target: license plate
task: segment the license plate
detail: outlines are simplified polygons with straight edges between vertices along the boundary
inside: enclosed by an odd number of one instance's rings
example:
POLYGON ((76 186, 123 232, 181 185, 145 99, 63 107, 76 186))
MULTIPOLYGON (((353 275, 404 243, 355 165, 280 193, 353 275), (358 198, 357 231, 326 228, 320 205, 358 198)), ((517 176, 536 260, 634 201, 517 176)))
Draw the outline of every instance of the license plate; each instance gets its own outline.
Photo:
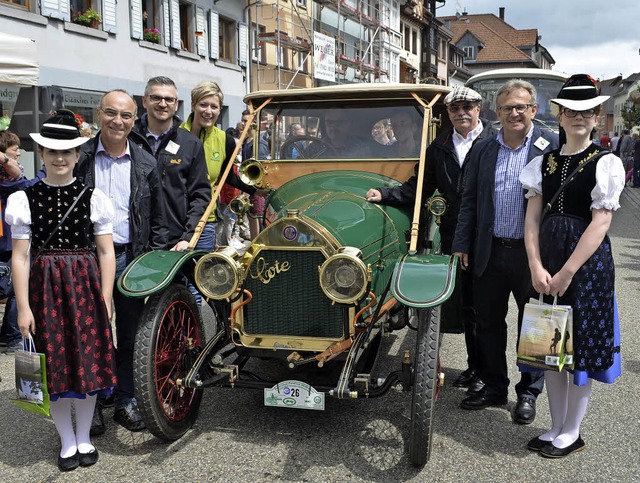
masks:
POLYGON ((321 392, 316 391, 313 387, 306 383, 294 380, 288 380, 279 383, 271 388, 264 388, 264 402, 265 406, 283 407, 301 409, 320 410, 324 410, 325 394, 321 392))

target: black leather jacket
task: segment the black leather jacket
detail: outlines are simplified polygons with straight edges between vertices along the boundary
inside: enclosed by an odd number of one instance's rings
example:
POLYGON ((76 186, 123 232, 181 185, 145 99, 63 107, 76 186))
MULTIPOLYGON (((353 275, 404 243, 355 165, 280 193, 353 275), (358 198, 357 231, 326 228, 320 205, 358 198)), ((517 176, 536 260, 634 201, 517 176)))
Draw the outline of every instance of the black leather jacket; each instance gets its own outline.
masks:
MULTIPOLYGON (((147 251, 167 248, 168 231, 166 226, 164 202, 162 188, 155 158, 134 143, 128 142, 132 160, 131 175, 130 218, 130 240, 133 255, 137 256, 147 251)), ((82 146, 82 152, 74 173, 80 180, 91 187, 95 187, 95 154, 98 146, 99 132, 97 136, 82 146)))
MULTIPOLYGON (((464 174, 469 158, 468 153, 461 167, 458 162, 452 138, 453 130, 449 129, 438 136, 427 148, 425 164, 425 175, 422 198, 424 202, 437 190, 445 199, 447 203, 447 210, 441 218, 440 231, 443 253, 450 254, 460 206, 464 174)), ((399 187, 391 188, 377 188, 381 193, 383 204, 399 206, 413 206, 416 191, 418 166, 416 165, 415 174, 399 187)), ((483 130, 474 142, 496 135, 497 131, 492 127, 490 122, 482 119, 483 130)))

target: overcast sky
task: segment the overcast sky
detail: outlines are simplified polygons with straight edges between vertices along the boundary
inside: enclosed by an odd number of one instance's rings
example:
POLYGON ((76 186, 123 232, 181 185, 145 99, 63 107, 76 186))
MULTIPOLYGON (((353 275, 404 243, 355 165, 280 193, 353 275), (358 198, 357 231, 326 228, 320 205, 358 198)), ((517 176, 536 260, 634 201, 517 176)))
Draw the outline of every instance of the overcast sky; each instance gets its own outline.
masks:
POLYGON ((633 73, 640 72, 640 2, 636 0, 581 0, 536 0, 530 1, 516 0, 447 0, 445 4, 436 10, 437 17, 455 15, 457 11, 465 11, 470 14, 491 14, 499 15, 499 7, 505 7, 505 21, 515 28, 520 29, 536 28, 542 37, 540 42, 549 52, 556 62, 553 69, 570 74, 579 73, 587 73, 597 78, 611 78, 621 74, 626 77, 633 73))

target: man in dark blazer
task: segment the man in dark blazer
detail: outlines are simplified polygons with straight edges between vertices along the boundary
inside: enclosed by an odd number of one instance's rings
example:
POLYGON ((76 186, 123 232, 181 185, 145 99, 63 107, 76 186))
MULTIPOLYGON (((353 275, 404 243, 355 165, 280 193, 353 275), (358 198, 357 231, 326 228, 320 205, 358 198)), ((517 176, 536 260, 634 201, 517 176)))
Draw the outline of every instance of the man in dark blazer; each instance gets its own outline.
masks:
MULTIPOLYGON (((522 168, 535 157, 558 147, 558 135, 533 126, 533 122, 537 109, 535 87, 526 81, 510 80, 497 91, 497 111, 502 127, 498 135, 477 143, 472 150, 464 183, 464 190, 452 250, 460 258, 462 270, 469 269, 469 253, 473 253, 474 299, 477 321, 477 338, 480 360, 480 375, 485 385, 482 391, 464 399, 461 404, 463 409, 474 410, 507 404, 509 383, 506 354, 507 338, 506 316, 508 311, 509 296, 512 292, 519 308, 518 329, 521 323, 524 306, 530 294, 531 281, 523 238, 526 203, 519 177, 522 168)), ((543 387, 543 371, 522 372, 520 382, 516 385, 517 403, 512 414, 513 420, 521 424, 530 424, 535 418, 535 402, 543 387)))

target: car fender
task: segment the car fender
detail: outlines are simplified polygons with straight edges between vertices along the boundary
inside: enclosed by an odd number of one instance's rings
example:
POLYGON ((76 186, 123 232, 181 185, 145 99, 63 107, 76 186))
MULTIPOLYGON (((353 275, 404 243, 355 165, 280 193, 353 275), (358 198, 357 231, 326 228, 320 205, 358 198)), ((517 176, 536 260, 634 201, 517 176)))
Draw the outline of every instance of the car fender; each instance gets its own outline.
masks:
POLYGON ((208 252, 201 250, 173 251, 163 250, 156 250, 142 254, 131 262, 126 268, 118 279, 117 288, 126 296, 137 298, 146 297, 162 290, 168 286, 183 265, 193 259, 204 255, 208 252))
POLYGON ((415 308, 428 308, 440 305, 449 299, 453 293, 456 285, 456 277, 458 261, 457 257, 446 255, 412 255, 406 254, 397 261, 393 272, 391 284, 391 292, 398 301, 404 305, 415 308))

